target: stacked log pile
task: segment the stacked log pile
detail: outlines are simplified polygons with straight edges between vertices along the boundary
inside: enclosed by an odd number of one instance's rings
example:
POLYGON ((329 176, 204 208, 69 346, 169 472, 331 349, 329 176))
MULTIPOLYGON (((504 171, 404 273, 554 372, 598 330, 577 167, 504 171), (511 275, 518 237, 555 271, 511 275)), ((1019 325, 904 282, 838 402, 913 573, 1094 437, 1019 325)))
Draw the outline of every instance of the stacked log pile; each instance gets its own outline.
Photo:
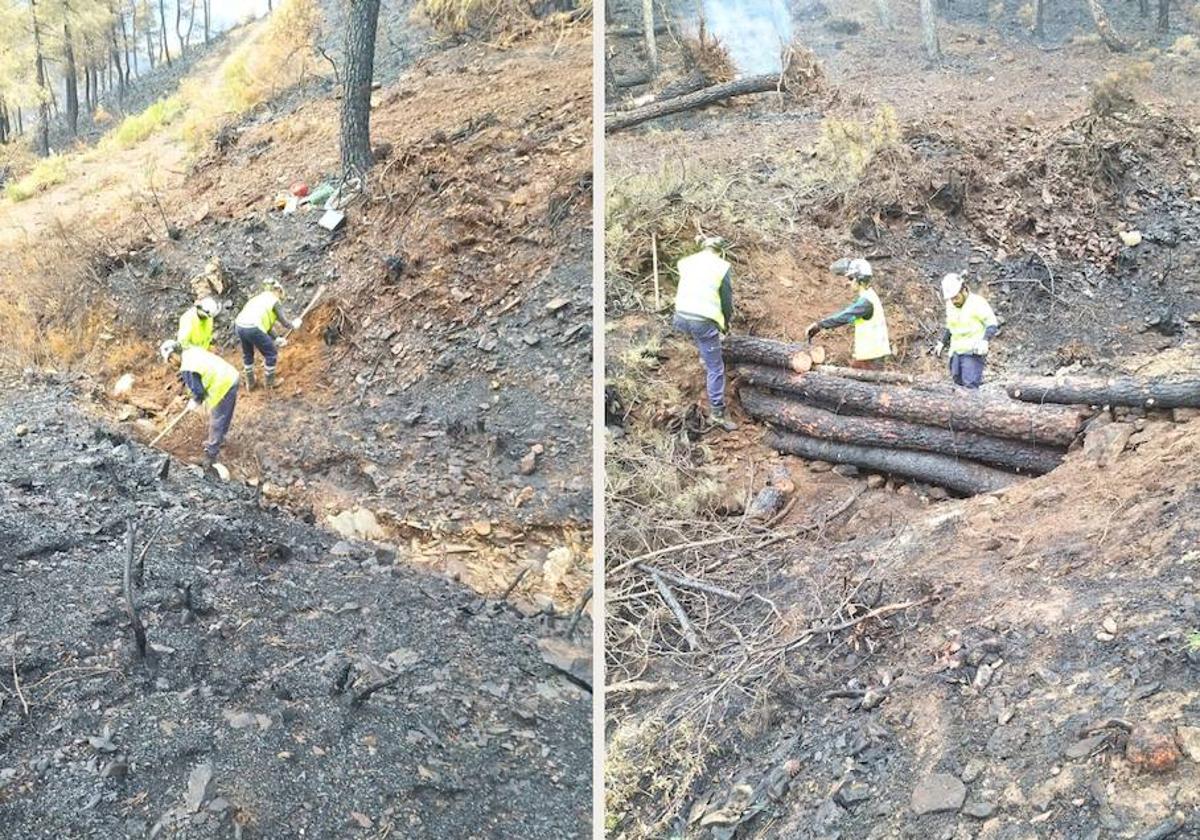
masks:
POLYGON ((813 347, 758 338, 732 337, 725 344, 726 362, 737 367, 741 404, 749 415, 773 426, 766 442, 777 450, 809 459, 846 464, 940 486, 967 496, 1001 489, 1025 476, 1042 475, 1060 463, 1068 447, 1081 432, 1089 411, 1083 406, 1021 401, 1002 393, 971 391, 890 371, 859 371, 812 363, 813 347))

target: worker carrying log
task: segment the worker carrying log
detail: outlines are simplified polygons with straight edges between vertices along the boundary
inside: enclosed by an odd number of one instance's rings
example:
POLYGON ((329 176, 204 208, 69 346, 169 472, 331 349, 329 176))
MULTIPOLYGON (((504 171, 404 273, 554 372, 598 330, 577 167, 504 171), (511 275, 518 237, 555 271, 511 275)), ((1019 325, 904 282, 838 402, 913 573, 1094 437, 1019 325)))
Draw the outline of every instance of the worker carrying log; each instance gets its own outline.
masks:
POLYGON ((836 261, 830 268, 835 274, 845 274, 856 296, 850 305, 838 312, 808 326, 805 336, 809 342, 820 331, 850 324, 854 324, 854 334, 851 367, 863 369, 874 369, 882 366, 884 359, 891 355, 890 339, 886 319, 880 298, 872 287, 872 267, 865 258, 836 261))
POLYGON ((220 312, 220 305, 210 295, 199 299, 180 316, 176 339, 182 348, 195 347, 206 350, 211 348, 215 316, 220 312))
POLYGON ((950 354, 949 367, 954 384, 973 389, 980 387, 991 340, 998 332, 998 321, 991 307, 983 297, 969 290, 961 274, 952 273, 944 275, 941 285, 946 308, 946 324, 936 350, 939 359, 948 346, 950 354))
POLYGON ((728 431, 737 430, 737 425, 727 417, 725 401, 725 369, 721 346, 721 335, 728 333, 733 313, 731 282, 731 264, 722 257, 727 244, 723 238, 697 236, 700 250, 679 260, 677 267, 679 279, 675 302, 673 326, 694 339, 706 371, 706 386, 711 410, 710 421, 713 427, 728 431))
POLYGON ((180 377, 192 396, 187 406, 188 412, 195 412, 203 406, 210 411, 209 438, 204 444, 204 467, 209 469, 216 464, 220 449, 229 431, 235 409, 239 382, 239 377, 236 368, 217 355, 198 347, 183 347, 177 341, 166 341, 159 349, 164 362, 169 362, 174 355, 180 354, 180 377))
POLYGON ((293 322, 287 318, 282 308, 281 302, 284 296, 284 289, 277 280, 271 279, 264 282, 262 291, 249 299, 235 319, 235 330, 241 345, 247 390, 253 389, 256 385, 254 364, 256 348, 264 358, 265 381, 267 388, 276 388, 281 382, 276 377, 278 350, 287 344, 287 338, 274 338, 271 331, 277 323, 287 330, 299 329, 303 320, 298 316, 293 322))

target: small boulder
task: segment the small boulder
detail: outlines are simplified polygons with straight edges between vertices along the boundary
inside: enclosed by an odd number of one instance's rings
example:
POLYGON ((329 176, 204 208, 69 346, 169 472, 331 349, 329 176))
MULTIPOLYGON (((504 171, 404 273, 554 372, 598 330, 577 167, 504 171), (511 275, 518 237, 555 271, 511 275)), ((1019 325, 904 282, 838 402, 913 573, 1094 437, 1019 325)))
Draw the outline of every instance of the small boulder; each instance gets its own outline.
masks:
POLYGON ((1138 726, 1130 733, 1125 753, 1127 761, 1141 772, 1158 774, 1166 772, 1174 768, 1181 757, 1179 748, 1171 735, 1145 726, 1138 726))
POLYGON ((966 787, 958 778, 949 774, 933 774, 918 783, 913 791, 911 799, 911 809, 918 815, 952 811, 958 811, 962 806, 966 797, 966 787))

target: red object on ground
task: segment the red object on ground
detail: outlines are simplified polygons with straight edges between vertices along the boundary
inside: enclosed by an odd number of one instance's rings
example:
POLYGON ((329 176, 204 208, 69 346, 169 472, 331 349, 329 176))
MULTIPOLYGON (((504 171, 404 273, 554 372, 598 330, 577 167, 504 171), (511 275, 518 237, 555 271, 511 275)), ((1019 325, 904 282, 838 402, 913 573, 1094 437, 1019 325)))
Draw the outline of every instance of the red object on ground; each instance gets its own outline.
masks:
POLYGON ((291 194, 297 197, 306 197, 309 193, 309 188, 307 184, 303 182, 295 182, 291 187, 291 194))

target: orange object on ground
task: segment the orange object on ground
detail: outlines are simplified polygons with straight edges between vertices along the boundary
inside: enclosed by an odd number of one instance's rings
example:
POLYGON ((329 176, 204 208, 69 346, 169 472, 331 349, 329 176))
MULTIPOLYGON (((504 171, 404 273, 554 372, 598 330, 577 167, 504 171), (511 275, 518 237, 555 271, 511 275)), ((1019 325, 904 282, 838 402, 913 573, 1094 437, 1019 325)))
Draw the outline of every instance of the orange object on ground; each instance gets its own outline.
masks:
POLYGON ((306 197, 309 193, 309 188, 307 184, 303 182, 295 182, 291 187, 291 194, 297 197, 306 197))

